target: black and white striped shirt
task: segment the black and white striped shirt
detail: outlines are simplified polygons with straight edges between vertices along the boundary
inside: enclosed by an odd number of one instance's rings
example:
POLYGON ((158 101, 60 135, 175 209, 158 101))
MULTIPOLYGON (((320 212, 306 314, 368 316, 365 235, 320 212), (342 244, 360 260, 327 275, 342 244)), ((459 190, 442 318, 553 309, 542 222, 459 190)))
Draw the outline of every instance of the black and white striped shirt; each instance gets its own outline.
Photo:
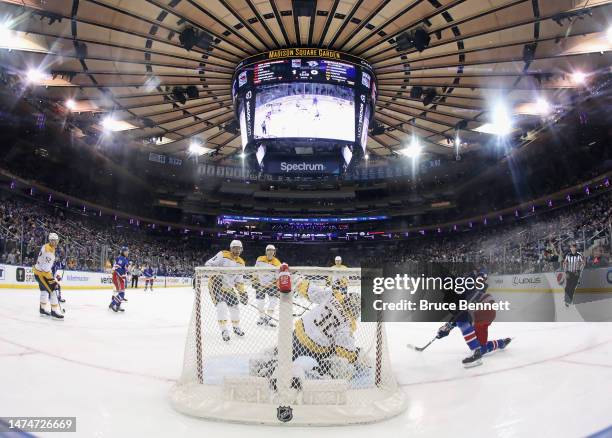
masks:
POLYGON ((582 254, 577 251, 574 255, 570 252, 565 256, 564 263, 566 272, 578 272, 583 268, 584 264, 584 260, 582 254))

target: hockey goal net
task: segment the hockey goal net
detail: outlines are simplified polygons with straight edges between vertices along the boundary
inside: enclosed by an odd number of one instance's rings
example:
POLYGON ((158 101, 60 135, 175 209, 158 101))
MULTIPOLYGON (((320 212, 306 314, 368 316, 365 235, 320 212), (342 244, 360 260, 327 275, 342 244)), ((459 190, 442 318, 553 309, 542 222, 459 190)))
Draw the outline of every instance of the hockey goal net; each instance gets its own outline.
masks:
POLYGON ((383 323, 360 323, 360 268, 341 268, 291 267, 292 293, 279 293, 277 282, 278 270, 258 267, 233 268, 199 267, 196 271, 194 304, 185 349, 183 373, 170 393, 171 403, 176 409, 189 415, 212 419, 250 423, 304 425, 337 425, 376 422, 396 415, 405 409, 405 397, 392 375, 383 323))

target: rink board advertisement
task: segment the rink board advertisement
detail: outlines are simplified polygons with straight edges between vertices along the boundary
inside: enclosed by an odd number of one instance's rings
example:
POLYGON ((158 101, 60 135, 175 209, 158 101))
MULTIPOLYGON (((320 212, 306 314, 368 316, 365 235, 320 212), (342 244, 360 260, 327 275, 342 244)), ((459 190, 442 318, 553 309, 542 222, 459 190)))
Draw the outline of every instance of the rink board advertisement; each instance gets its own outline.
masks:
MULTIPOLYGON (((62 271, 63 277, 61 283, 61 287, 66 290, 75 289, 112 289, 112 277, 110 273, 91 272, 83 271, 67 271, 62 271)), ((38 285, 33 275, 31 267, 4 265, 0 265, 0 289, 38 289, 38 285)), ((154 287, 182 287, 191 286, 193 280, 189 277, 173 277, 157 276, 154 281, 154 287)), ((144 288, 145 282, 144 276, 139 276, 138 288, 144 288)), ((128 280, 127 288, 130 288, 131 284, 128 280)))
POLYGON ((484 313, 493 314, 496 321, 513 322, 587 321, 612 321, 612 268, 585 270, 573 295, 573 306, 565 307, 565 296, 566 274, 562 272, 506 275, 477 275, 469 270, 459 268, 454 264, 429 264, 425 266, 406 264, 405 266, 383 267, 370 266, 362 267, 361 286, 362 312, 360 320, 370 322, 380 320, 388 322, 441 322, 464 317, 468 315, 473 319, 484 313))

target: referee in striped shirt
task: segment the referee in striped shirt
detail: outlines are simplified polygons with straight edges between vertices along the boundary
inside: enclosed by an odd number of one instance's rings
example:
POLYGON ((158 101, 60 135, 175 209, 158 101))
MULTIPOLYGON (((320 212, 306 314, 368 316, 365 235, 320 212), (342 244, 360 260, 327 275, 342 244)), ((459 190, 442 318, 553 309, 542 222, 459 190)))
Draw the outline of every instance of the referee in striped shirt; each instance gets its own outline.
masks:
POLYGON ((563 263, 563 267, 566 273, 565 300, 565 306, 568 307, 573 303, 573 297, 579 281, 581 273, 585 266, 584 259, 581 253, 577 252, 577 248, 576 243, 572 242, 570 246, 570 252, 565 257, 563 263))

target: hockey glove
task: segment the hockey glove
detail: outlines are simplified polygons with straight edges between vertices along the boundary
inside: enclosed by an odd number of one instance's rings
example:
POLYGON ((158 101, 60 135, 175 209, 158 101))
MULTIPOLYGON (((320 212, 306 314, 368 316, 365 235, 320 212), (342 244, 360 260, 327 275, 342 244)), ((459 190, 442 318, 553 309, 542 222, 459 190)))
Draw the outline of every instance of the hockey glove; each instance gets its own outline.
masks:
POLYGON ((446 323, 439 329, 436 337, 439 339, 448 336, 453 327, 454 326, 450 323, 446 323))

